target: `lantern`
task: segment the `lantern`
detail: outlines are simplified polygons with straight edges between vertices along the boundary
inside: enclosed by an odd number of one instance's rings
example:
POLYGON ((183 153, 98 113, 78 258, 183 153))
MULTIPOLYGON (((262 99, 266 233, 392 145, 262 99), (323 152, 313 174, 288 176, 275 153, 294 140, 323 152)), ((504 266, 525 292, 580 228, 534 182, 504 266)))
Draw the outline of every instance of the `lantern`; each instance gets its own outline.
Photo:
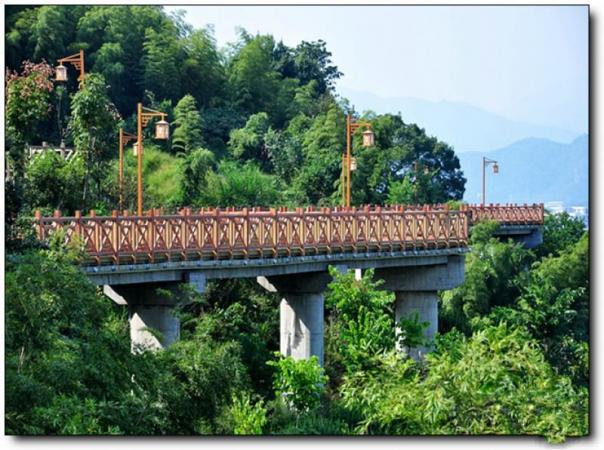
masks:
POLYGON ((55 68, 56 72, 56 76, 55 80, 58 81, 67 81, 68 77, 67 76, 67 68, 61 64, 55 68))
POLYGON ((351 157, 350 164, 350 169, 351 171, 355 171, 357 168, 357 159, 355 157, 351 157))
POLYGON ((499 168, 497 163, 494 163, 493 166, 493 173, 497 174, 499 172, 499 168))
POLYGON ((169 136, 169 123, 166 121, 162 119, 156 123, 155 134, 156 139, 168 140, 169 136))
POLYGON ((134 156, 137 156, 138 154, 138 142, 135 142, 133 145, 133 152, 134 156))
POLYGON ((370 147, 374 145, 374 143, 375 137, 373 132, 370 128, 362 133, 362 143, 363 147, 370 147))

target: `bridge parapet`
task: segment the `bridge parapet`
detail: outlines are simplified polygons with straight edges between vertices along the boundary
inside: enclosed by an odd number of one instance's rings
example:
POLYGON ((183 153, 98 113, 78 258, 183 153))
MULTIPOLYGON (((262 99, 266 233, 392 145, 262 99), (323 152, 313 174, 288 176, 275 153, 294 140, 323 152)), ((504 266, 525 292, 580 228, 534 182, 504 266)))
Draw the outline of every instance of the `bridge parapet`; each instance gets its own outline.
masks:
POLYGON ((487 204, 489 205, 468 205, 467 209, 470 213, 470 220, 471 224, 484 220, 493 220, 499 222, 503 225, 542 225, 544 222, 544 204, 520 205, 513 204, 511 205, 487 204))
POLYGON ((142 216, 130 216, 126 210, 122 216, 115 210, 111 216, 97 216, 93 210, 87 218, 77 211, 74 217, 62 217, 57 210, 53 217, 43 217, 37 211, 35 220, 39 239, 43 240, 62 230, 65 242, 81 241, 90 259, 89 264, 132 264, 179 260, 226 259, 255 259, 340 253, 374 252, 461 247, 468 246, 469 211, 452 211, 447 208, 435 209, 409 210, 399 206, 379 207, 343 208, 249 209, 181 209, 178 214, 165 215, 153 210, 142 216))

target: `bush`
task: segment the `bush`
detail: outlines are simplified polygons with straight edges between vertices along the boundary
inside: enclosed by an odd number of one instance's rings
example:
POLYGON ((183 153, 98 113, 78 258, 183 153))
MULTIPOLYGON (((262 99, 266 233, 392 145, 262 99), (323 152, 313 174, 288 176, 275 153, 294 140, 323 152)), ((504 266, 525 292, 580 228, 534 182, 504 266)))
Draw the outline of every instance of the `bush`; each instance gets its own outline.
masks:
POLYGON ((319 364, 317 357, 313 355, 310 359, 304 360, 295 360, 291 356, 283 357, 278 353, 276 353, 278 360, 266 362, 277 369, 274 377, 274 381, 273 385, 277 396, 282 398, 286 404, 298 412, 305 412, 314 409, 319 405, 321 396, 325 388, 325 384, 328 380, 319 364))

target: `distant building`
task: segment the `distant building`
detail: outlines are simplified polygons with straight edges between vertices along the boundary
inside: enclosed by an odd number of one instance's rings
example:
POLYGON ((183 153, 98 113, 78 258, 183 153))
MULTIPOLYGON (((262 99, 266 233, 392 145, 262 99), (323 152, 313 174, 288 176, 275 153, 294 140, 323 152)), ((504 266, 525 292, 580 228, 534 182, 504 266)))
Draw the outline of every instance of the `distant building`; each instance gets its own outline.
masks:
POLYGON ((70 160, 75 154, 75 149, 66 147, 64 142, 62 140, 58 147, 54 146, 49 146, 47 142, 42 142, 42 146, 28 146, 28 156, 30 159, 47 151, 53 151, 57 153, 66 160, 70 160))
POLYGON ((554 214, 559 214, 565 211, 564 204, 562 201, 553 201, 549 202, 544 203, 544 209, 554 214))

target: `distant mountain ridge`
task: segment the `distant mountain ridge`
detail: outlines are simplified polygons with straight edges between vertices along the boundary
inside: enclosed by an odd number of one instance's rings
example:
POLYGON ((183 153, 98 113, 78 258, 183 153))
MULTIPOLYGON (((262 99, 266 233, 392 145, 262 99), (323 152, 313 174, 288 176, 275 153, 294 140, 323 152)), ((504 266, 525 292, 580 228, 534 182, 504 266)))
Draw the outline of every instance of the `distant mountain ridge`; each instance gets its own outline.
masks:
POLYGON ((505 147, 523 139, 531 137, 548 139, 555 142, 570 143, 581 134, 580 133, 555 127, 537 125, 511 120, 480 108, 465 103, 448 101, 434 102, 410 97, 394 98, 385 98, 366 92, 356 91, 344 88, 337 88, 339 94, 350 100, 358 111, 372 110, 378 113, 396 113, 400 111, 405 122, 414 123, 425 129, 428 135, 435 136, 453 146, 457 154, 469 151, 483 151, 505 147))
POLYGON ((524 139, 502 148, 487 152, 463 152, 458 154, 462 169, 467 179, 464 200, 473 203, 480 202, 482 183, 482 157, 486 156, 499 162, 499 174, 493 174, 491 167, 487 168, 487 203, 544 203, 552 201, 562 201, 567 206, 588 206, 589 174, 588 170, 589 158, 588 135, 584 134, 567 144, 555 142, 547 139, 533 138, 524 139))

